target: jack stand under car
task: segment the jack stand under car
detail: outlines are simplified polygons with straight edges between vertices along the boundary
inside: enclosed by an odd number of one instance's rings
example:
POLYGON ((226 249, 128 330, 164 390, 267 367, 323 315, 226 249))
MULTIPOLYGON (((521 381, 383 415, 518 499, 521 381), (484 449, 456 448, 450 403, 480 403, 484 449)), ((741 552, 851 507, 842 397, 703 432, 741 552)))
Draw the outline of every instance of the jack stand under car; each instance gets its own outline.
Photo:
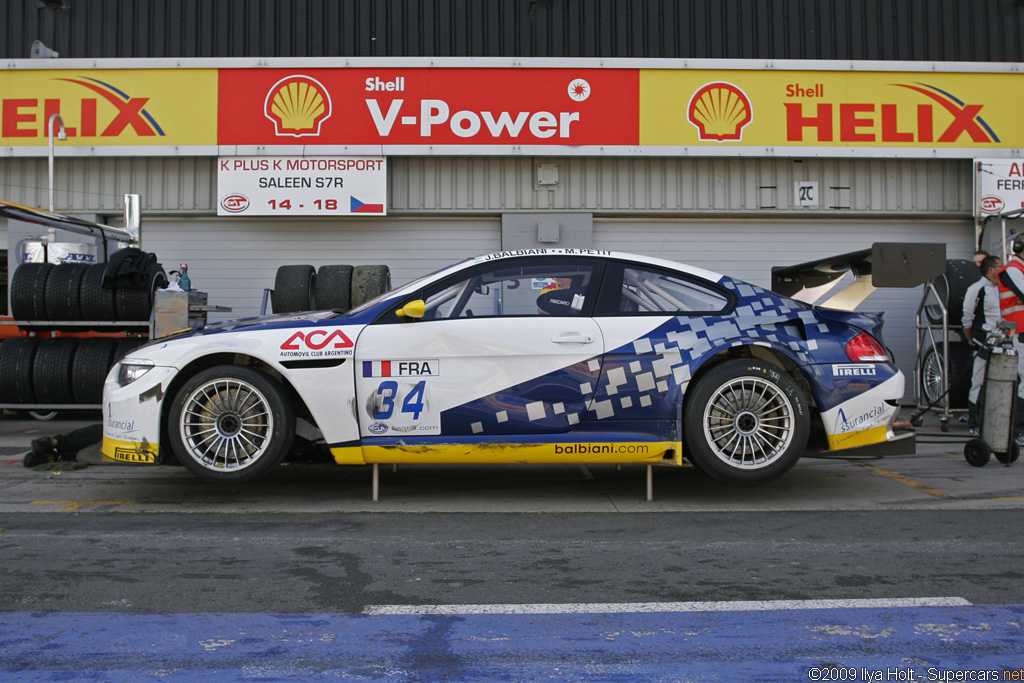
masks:
POLYGON ((1006 335, 1009 331, 1001 320, 999 328, 1004 337, 981 353, 990 352, 986 370, 983 398, 983 411, 981 423, 980 438, 972 438, 964 445, 964 457, 971 466, 984 467, 994 453, 998 461, 1008 466, 1018 459, 1020 449, 1013 435, 1017 376, 1017 353, 1006 335))

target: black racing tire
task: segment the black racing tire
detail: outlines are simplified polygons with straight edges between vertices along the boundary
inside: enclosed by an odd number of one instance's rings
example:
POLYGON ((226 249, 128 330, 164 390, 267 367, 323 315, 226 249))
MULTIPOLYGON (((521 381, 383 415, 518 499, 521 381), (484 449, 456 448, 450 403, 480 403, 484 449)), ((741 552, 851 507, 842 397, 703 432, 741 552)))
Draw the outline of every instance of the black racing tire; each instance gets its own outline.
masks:
POLYGON ((964 456, 969 465, 976 467, 983 467, 989 462, 992 452, 986 442, 981 439, 975 438, 967 441, 964 446, 964 456))
POLYGON ((30 321, 43 321, 48 320, 45 295, 46 282, 54 265, 47 263, 26 263, 17 267, 11 282, 10 291, 12 316, 15 320, 30 321))
POLYGON ((34 337, 14 337, 6 340, 0 345, 0 403, 15 404, 32 404, 36 402, 32 378, 33 362, 41 340, 34 337))
POLYGON ((80 285, 79 299, 82 321, 113 321, 117 319, 116 298, 115 289, 105 289, 102 285, 107 264, 103 263, 89 264, 83 275, 80 285))
POLYGON ((315 282, 315 309, 320 310, 330 310, 335 309, 346 311, 352 308, 351 297, 351 285, 353 269, 352 265, 327 265, 321 267, 317 270, 315 282))
POLYGON ((167 286, 168 280, 163 268, 157 265, 141 287, 131 287, 120 281, 115 289, 115 302, 118 321, 146 321, 150 319, 156 290, 167 286))
POLYGON ((1002 464, 1009 465, 1017 461, 1020 455, 1020 448, 1015 440, 1011 439, 1008 447, 1008 451, 1004 453, 995 453, 996 460, 1002 464))
MULTIPOLYGON (((950 351, 949 368, 952 385, 949 390, 950 409, 963 409, 967 407, 971 381, 970 367, 973 363, 973 356, 970 346, 963 342, 951 342, 948 346, 950 351)), ((944 361, 947 345, 943 342, 937 342, 934 346, 928 347, 922 356, 920 367, 921 398, 924 406, 933 405, 942 405, 941 395, 943 391, 944 361)))
POLYGON ((748 486, 766 483, 780 476, 793 467, 804 451, 809 435, 810 417, 807 401, 796 382, 777 366, 758 360, 738 359, 724 362, 708 372, 686 393, 683 420, 688 452, 699 469, 716 479, 732 485, 748 486))
POLYGON ((72 367, 72 389, 75 403, 86 405, 100 404, 102 400, 103 385, 107 374, 112 365, 117 341, 110 338, 88 338, 81 340, 75 355, 72 367))
POLYGON ((59 264, 51 269, 46 281, 44 298, 48 319, 54 321, 82 321, 81 313, 80 298, 81 281, 89 265, 81 263, 59 264))
POLYGON ((280 463, 291 447, 294 436, 294 410, 281 386, 262 371, 242 366, 226 365, 207 369, 187 380, 177 393, 169 411, 168 430, 172 449, 180 462, 200 479, 213 483, 234 484, 252 480, 266 473, 280 463))
MULTIPOLYGON (((964 298, 968 288, 981 277, 980 270, 973 260, 946 260, 946 272, 933 280, 936 293, 945 306, 948 312, 948 325, 959 326, 962 318, 964 298)), ((942 321, 942 310, 937 304, 930 304, 925 307, 925 315, 932 324, 941 325, 942 321)))
POLYGON ((355 266, 352 273, 351 296, 352 307, 354 308, 390 290, 391 286, 390 271, 387 265, 365 265, 363 266, 355 266))
POLYGON ((72 387, 72 365, 79 339, 66 337, 42 340, 34 357, 32 375, 36 402, 42 404, 71 404, 75 403, 72 387))
POLYGON ((271 297, 271 304, 273 313, 280 313, 303 312, 313 310, 315 304, 314 300, 316 277, 316 271, 312 265, 287 265, 278 267, 275 279, 275 284, 271 297))
POLYGON ((147 340, 137 337, 125 337, 127 338, 117 340, 114 350, 113 358, 110 365, 112 365, 118 362, 136 348, 144 344, 147 340))

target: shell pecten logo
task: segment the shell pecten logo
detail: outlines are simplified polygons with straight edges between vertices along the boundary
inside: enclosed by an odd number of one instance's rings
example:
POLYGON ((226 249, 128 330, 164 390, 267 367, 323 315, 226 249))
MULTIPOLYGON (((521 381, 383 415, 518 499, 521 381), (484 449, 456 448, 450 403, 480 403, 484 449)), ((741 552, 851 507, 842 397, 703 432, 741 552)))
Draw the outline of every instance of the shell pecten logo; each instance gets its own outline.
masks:
POLYGON ((699 130, 699 140, 720 142, 741 140, 743 128, 751 122, 753 117, 753 109, 749 99, 744 91, 731 83, 723 82, 712 82, 704 85, 693 94, 687 108, 687 120, 699 130))
POLYGON ((322 123, 330 117, 332 112, 331 100, 326 88, 318 81, 310 77, 301 75, 293 75, 281 79, 269 89, 265 102, 265 116, 275 124, 275 135, 280 136, 319 136, 322 123))

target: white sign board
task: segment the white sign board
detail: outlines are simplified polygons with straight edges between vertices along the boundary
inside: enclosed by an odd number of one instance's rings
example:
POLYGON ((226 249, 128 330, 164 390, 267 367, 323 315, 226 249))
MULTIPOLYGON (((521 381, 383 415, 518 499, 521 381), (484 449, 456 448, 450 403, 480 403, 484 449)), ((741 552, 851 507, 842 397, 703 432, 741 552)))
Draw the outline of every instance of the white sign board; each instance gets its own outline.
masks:
POLYGON ((1024 207, 1024 160, 1000 159, 976 159, 976 167, 979 179, 979 190, 977 215, 982 217, 1001 213, 1024 207))
POLYGON ((382 157, 339 157, 261 156, 257 157, 223 157, 218 159, 218 216, 382 216, 386 214, 387 181, 386 176, 386 159, 382 157))
POLYGON ((794 205, 804 207, 819 207, 818 188, 818 183, 815 181, 794 181, 794 205))

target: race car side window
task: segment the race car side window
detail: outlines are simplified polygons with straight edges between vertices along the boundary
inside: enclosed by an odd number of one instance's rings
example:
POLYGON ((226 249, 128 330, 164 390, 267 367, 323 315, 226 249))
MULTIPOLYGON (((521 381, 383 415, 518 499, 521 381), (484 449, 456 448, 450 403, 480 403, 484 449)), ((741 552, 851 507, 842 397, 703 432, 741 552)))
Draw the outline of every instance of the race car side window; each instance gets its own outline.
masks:
MULTIPOLYGON (((465 271, 425 289, 416 298, 422 298, 426 306, 422 321, 480 317, 502 317, 547 315, 569 317, 591 314, 598 273, 603 269, 601 263, 577 258, 531 258, 498 260, 465 271)), ((390 323, 401 322, 383 315, 377 322, 390 323)))
POLYGON ((732 297, 726 292, 713 285, 672 272, 636 264, 619 264, 611 267, 597 315, 612 316, 654 314, 688 315, 693 314, 722 314, 732 306, 732 297))

